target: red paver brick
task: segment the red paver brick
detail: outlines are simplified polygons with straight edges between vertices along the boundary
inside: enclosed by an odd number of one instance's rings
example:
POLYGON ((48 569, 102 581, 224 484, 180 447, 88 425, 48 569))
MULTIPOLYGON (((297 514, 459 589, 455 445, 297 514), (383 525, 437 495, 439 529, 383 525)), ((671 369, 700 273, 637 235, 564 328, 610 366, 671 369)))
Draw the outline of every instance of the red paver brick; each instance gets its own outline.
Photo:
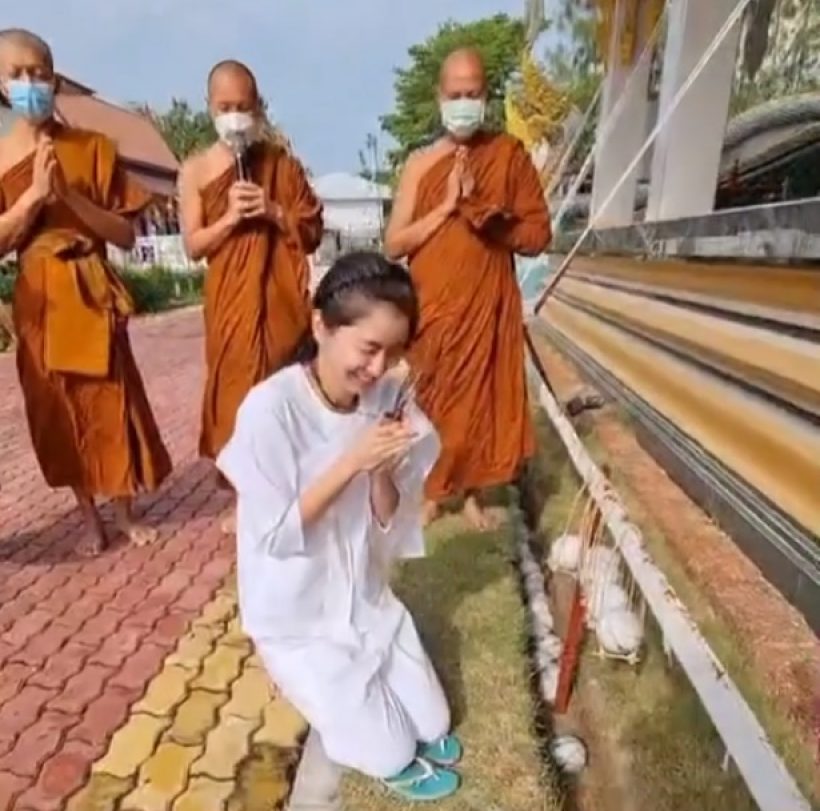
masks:
MULTIPOLYGON (((78 601, 82 599, 86 592, 86 588, 81 581, 81 578, 77 576, 70 579, 52 593, 48 599, 48 609, 56 614, 57 618, 62 618, 65 613, 75 605, 78 601)), ((65 622, 65 619, 62 624, 74 625, 74 622, 65 622)))
POLYGON ((197 584, 184 591, 176 603, 176 608, 184 610, 199 609, 212 599, 217 587, 213 585, 197 584))
POLYGON ((66 799, 76 792, 85 783, 91 767, 97 756, 97 749, 79 741, 69 741, 58 753, 54 755, 44 764, 37 783, 19 796, 14 807, 15 811, 60 811, 66 799))
POLYGON ((38 608, 33 611, 29 611, 18 618, 4 635, 4 641, 12 647, 21 648, 33 637, 42 631, 44 627, 52 621, 53 614, 47 610, 38 608))
POLYGON ((122 626, 109 636, 105 640, 99 649, 90 655, 89 662, 104 665, 111 668, 118 668, 122 666, 126 659, 136 651, 146 632, 143 628, 122 626))
POLYGON ((54 622, 57 624, 62 624, 74 628, 78 628, 92 620, 100 611, 102 606, 101 602, 95 595, 85 594, 72 603, 67 609, 56 616, 54 622))
POLYGON ((220 586, 225 580, 230 573, 233 567, 233 557, 221 556, 210 561, 202 570, 198 578, 199 582, 220 586))
POLYGON ((50 657, 43 668, 36 670, 30 679, 30 683, 46 688, 52 689, 62 687, 73 676, 77 673, 84 664, 91 652, 89 648, 74 641, 70 641, 54 655, 50 657))
POLYGON ((125 614, 111 610, 110 606, 105 606, 96 614, 92 615, 75 636, 75 640, 92 648, 97 648, 111 635, 115 632, 125 618, 125 614))
POLYGON ((18 619, 31 611, 37 605, 38 600, 29 593, 27 589, 15 597, 4 602, 0 608, 0 633, 11 627, 18 619))
POLYGON ((13 807, 14 799, 25 791, 33 782, 29 779, 23 778, 8 772, 0 773, 0 811, 7 811, 13 807))
POLYGON ((134 581, 122 586, 111 601, 109 605, 111 609, 127 613, 131 612, 146 600, 148 593, 148 589, 144 583, 134 581))
POLYGON ((138 629, 143 634, 147 634, 153 629, 157 622, 167 614, 172 601, 166 600, 153 600, 150 598, 129 613, 123 621, 121 628, 138 629))
POLYGON ((53 567, 37 578, 31 585, 26 588, 26 593, 38 600, 45 600, 53 595, 59 588, 65 584, 70 574, 58 567, 53 567))
POLYGON ((19 776, 36 778, 44 761, 58 750, 65 732, 68 728, 76 724, 76 718, 58 712, 46 711, 29 727, 22 732, 8 753, 0 759, 0 772, 11 772, 19 776))
POLYGON ((175 612, 160 619, 152 632, 151 639, 158 644, 168 646, 176 644, 181 637, 186 633, 191 621, 195 615, 194 611, 186 612, 177 611, 175 606, 175 612))
POLYGON ((50 702, 48 708, 79 717, 90 703, 102 693, 104 685, 114 672, 114 668, 96 664, 88 664, 67 682, 63 691, 50 702))
POLYGON ((37 667, 43 667, 48 659, 57 653, 71 635, 71 628, 55 624, 50 624, 42 632, 30 639, 28 643, 11 657, 12 661, 17 661, 37 667))
POLYGON ((0 670, 0 707, 20 691, 23 685, 32 675, 36 673, 36 668, 20 663, 12 663, 8 664, 0 670))
POLYGON ((34 723, 48 701, 55 697, 56 691, 48 690, 32 685, 25 685, 21 691, 0 707, 0 740, 14 741, 24 730, 34 723))
POLYGON ((165 648, 152 643, 145 643, 137 650, 135 654, 126 660, 121 670, 110 679, 110 685, 127 689, 144 689, 147 681, 157 673, 166 654, 165 648))
POLYGON ((10 657, 19 649, 19 645, 11 645, 0 636, 0 668, 2 668, 10 657))
POLYGON ((0 601, 4 602, 20 593, 25 588, 34 582, 38 576, 38 572, 32 567, 21 568, 16 572, 4 580, 0 588, 0 601))
POLYGON ((166 601, 171 601, 175 599, 185 590, 190 587, 193 579, 189 572, 176 570, 167 573, 159 582, 150 595, 154 598, 159 598, 166 601))
POLYGON ((102 695, 89 704, 79 724, 69 731, 68 739, 79 739, 96 746, 107 742, 110 737, 126 720, 130 706, 141 697, 143 691, 139 689, 129 689, 113 686, 108 684, 102 695))

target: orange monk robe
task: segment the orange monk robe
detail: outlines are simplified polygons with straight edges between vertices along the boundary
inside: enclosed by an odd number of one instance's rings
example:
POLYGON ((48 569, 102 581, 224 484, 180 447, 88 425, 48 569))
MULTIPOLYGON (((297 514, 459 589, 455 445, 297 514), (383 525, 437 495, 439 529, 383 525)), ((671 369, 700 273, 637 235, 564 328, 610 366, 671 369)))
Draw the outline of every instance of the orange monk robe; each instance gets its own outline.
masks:
MULTIPOLYGON (((75 488, 91 495, 110 497, 134 495, 141 488, 155 489, 171 470, 171 463, 151 411, 129 342, 126 323, 133 309, 130 294, 106 260, 106 247, 60 200, 45 207, 18 251, 19 275, 14 292, 13 315, 18 340, 17 363, 34 450, 48 485, 75 488)), ((56 156, 67 185, 101 207, 123 215, 133 215, 150 202, 150 196, 127 178, 118 164, 114 145, 100 134, 57 126, 53 134, 56 156)), ((8 209, 31 184, 34 156, 29 156, 0 177, 0 211, 8 209)))
MULTIPOLYGON (((323 231, 322 208, 314 194, 298 161, 279 147, 257 143, 246 158, 251 177, 283 208, 286 224, 284 231, 258 219, 244 222, 209 259, 204 291, 205 307, 207 378, 204 396, 200 454, 213 459, 233 433, 236 411, 250 389, 284 365, 292 356, 308 328, 310 315, 309 296, 310 270, 307 257, 318 247, 323 231)), ((226 211, 230 186, 237 178, 234 166, 209 183, 201 192, 205 226, 216 222, 226 211)))
MULTIPOLYGON (((528 408, 525 379, 522 302, 514 271, 514 254, 536 255, 545 249, 550 239, 550 220, 539 178, 524 147, 510 135, 480 135, 469 149, 468 165, 476 184, 470 197, 460 203, 456 213, 410 259, 410 269, 420 297, 421 314, 420 331, 409 360, 422 375, 418 392, 418 401, 440 433, 443 451, 427 482, 426 497, 435 500, 513 480, 523 460, 534 452, 534 436, 528 408)), ((454 158, 453 153, 436 162, 419 181, 413 220, 422 218, 443 201, 454 158)))

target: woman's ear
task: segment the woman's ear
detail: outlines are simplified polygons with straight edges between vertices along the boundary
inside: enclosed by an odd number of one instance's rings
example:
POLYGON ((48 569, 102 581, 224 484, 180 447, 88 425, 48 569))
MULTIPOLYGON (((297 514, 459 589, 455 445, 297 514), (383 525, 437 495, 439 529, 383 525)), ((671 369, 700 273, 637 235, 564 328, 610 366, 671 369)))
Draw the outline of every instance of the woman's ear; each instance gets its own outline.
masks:
POLYGON ((311 330, 317 344, 321 345, 327 334, 327 329, 324 323, 321 313, 318 309, 313 309, 311 316, 311 330))

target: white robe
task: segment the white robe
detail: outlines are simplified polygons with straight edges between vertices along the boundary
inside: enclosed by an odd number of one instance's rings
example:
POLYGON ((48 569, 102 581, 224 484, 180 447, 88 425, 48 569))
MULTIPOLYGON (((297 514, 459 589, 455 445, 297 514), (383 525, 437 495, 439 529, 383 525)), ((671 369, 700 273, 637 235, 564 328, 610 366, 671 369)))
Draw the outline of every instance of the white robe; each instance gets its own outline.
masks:
POLYGON ((254 388, 239 409, 234 433, 216 463, 237 491, 238 580, 240 613, 244 629, 251 636, 274 682, 320 735, 327 754, 335 762, 376 777, 392 777, 412 761, 419 741, 433 741, 448 731, 450 719, 448 704, 407 610, 390 589, 386 576, 392 560, 424 556, 421 514, 423 484, 439 454, 440 444, 435 430, 414 403, 407 410, 418 436, 406 460, 393 475, 401 499, 389 527, 381 527, 371 510, 369 476, 359 474, 315 523, 303 529, 298 501, 300 494, 394 403, 398 383, 386 377, 363 397, 356 412, 345 414, 328 409, 311 386, 303 366, 289 366, 254 388))

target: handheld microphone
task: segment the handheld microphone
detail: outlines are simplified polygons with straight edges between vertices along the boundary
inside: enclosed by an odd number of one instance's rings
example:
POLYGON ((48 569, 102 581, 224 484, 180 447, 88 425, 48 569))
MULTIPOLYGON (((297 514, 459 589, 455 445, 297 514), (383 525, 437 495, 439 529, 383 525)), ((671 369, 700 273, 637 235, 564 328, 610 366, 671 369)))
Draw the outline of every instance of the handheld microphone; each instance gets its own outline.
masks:
POLYGON ((249 140, 244 133, 238 132, 233 132, 227 139, 234 155, 237 180, 244 182, 250 180, 250 173, 247 160, 247 153, 250 146, 249 140))

